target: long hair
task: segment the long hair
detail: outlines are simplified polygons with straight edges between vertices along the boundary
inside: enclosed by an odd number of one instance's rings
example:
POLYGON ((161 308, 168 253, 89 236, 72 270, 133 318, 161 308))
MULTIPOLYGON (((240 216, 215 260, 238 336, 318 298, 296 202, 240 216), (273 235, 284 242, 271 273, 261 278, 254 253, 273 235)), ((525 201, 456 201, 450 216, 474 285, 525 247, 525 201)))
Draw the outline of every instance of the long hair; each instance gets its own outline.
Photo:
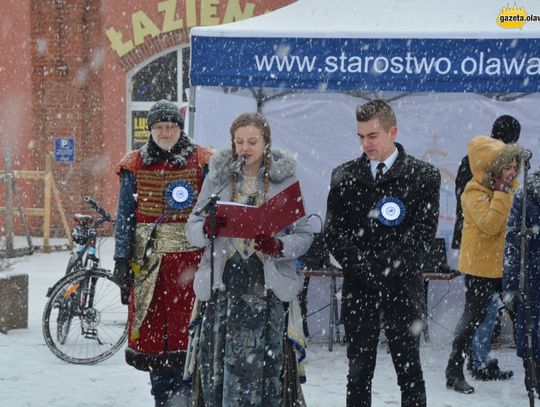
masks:
MULTIPOLYGON (((238 158, 234 141, 235 133, 240 127, 253 126, 261 132, 265 146, 264 147, 263 158, 264 176, 263 180, 264 194, 263 200, 266 201, 268 197, 269 179, 269 174, 271 162, 271 130, 268 121, 262 114, 257 112, 253 113, 246 113, 242 114, 235 119, 231 125, 230 129, 232 149, 231 160, 235 162, 238 158)), ((235 173, 233 177, 231 200, 234 200, 236 196, 236 190, 237 178, 235 173)))

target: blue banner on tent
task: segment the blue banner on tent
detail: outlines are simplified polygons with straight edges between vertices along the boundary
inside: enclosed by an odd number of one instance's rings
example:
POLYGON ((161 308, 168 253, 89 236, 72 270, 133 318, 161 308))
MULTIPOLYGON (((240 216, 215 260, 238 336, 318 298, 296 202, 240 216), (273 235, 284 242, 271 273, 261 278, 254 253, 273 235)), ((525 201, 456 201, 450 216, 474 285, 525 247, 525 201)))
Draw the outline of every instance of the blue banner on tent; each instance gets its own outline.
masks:
POLYGON ((192 85, 318 89, 359 91, 370 90, 425 92, 472 92, 487 93, 538 92, 540 88, 540 39, 363 39, 311 38, 237 38, 193 36, 192 41, 191 81, 192 85))

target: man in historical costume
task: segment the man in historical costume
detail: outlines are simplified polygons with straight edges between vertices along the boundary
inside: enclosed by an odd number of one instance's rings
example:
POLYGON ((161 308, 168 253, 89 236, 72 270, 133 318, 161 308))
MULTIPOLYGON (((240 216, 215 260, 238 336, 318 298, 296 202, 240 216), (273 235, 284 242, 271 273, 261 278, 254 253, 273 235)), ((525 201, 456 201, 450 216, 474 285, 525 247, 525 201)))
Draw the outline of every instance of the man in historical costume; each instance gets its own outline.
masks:
POLYGON ((188 325, 194 298, 192 282, 202 252, 188 243, 185 236, 185 224, 198 197, 207 163, 211 155, 210 150, 196 145, 183 133, 183 121, 177 106, 170 101, 162 100, 153 105, 147 116, 147 122, 151 135, 148 142, 140 149, 129 152, 122 159, 119 165, 120 189, 115 237, 115 267, 114 274, 121 287, 122 302, 129 303, 129 345, 126 351, 126 362, 137 369, 150 372, 152 391, 156 406, 188 405, 190 398, 190 389, 182 381, 183 369, 188 340, 188 325))

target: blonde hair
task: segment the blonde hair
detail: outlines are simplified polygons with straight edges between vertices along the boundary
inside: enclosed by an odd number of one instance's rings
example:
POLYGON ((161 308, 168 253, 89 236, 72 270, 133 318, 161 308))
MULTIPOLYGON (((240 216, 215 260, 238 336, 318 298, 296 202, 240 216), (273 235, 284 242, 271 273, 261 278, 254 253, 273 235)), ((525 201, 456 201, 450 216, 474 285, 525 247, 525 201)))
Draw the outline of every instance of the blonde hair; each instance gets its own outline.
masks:
MULTIPOLYGON (((263 183, 264 191, 264 201, 266 201, 268 197, 269 181, 269 174, 271 162, 271 130, 267 120, 261 113, 256 112, 252 113, 246 113, 242 114, 235 119, 231 125, 230 129, 232 149, 231 150, 231 161, 237 161, 238 157, 234 140, 236 131, 240 128, 248 126, 253 126, 261 132, 265 146, 264 147, 263 159, 264 175, 263 183)), ((235 173, 233 176, 231 200, 235 201, 236 193, 237 175, 235 173)))

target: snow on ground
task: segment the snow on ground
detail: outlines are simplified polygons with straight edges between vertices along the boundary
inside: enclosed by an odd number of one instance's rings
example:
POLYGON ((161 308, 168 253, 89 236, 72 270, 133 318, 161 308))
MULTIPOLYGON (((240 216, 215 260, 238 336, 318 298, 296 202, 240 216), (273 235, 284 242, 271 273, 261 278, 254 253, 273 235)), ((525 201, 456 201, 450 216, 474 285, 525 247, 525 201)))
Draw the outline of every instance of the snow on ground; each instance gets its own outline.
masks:
MULTIPOLYGON (((122 350, 108 360, 97 365, 89 366, 68 364, 56 358, 45 345, 41 330, 41 316, 46 300, 45 291, 63 275, 68 256, 67 252, 56 252, 48 254, 40 253, 14 260, 12 271, 28 273, 29 277, 29 329, 12 330, 6 335, 0 334, 0 406, 19 407, 51 406, 56 407, 95 407, 116 406, 153 407, 148 375, 125 365, 122 350)), ((444 371, 450 347, 447 335, 442 339, 433 334, 431 342, 422 344, 421 351, 429 407, 512 407, 529 405, 523 385, 523 368, 513 349, 505 349, 493 351, 502 367, 514 369, 514 378, 503 382, 478 382, 467 376, 476 389, 473 395, 462 395, 445 389, 444 371)), ((307 371, 307 382, 303 387, 308 407, 336 407, 345 406, 346 368, 346 353, 343 344, 335 344, 331 353, 326 344, 320 337, 317 342, 308 344, 307 371)), ((399 406, 401 402, 391 359, 382 345, 379 349, 373 388, 373 406, 399 406)), ((112 242, 108 241, 101 255, 104 267, 112 267, 112 242)))

